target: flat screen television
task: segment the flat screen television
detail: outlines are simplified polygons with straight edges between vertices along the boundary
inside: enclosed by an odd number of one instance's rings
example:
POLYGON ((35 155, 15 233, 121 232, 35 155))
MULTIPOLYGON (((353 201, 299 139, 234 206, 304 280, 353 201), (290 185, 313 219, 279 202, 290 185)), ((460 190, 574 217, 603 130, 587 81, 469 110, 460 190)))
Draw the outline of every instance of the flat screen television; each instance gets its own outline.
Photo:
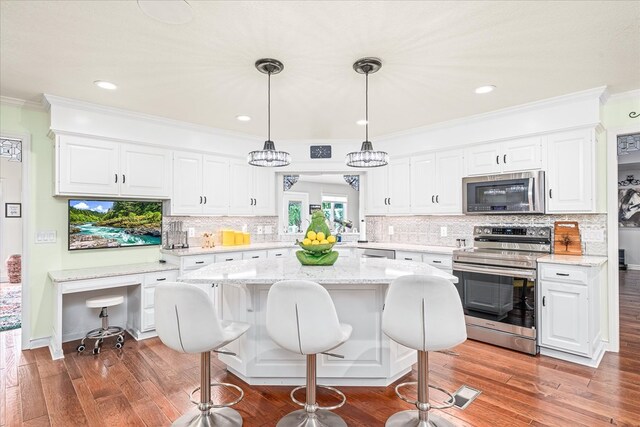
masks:
POLYGON ((71 199, 68 203, 68 245, 70 251, 79 250, 130 247, 154 245, 160 245, 162 233, 162 202, 152 201, 96 200, 71 199))

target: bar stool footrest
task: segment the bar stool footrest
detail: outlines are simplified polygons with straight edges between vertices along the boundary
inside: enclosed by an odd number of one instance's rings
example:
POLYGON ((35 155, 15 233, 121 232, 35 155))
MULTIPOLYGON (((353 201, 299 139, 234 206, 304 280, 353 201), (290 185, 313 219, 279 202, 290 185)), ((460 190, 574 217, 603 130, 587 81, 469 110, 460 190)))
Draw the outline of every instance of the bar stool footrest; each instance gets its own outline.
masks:
MULTIPOLYGON (((342 400, 339 404, 325 407, 321 406, 317 406, 318 409, 329 411, 342 407, 346 402, 346 396, 339 390, 333 387, 320 385, 317 385, 317 387, 323 388, 334 392, 340 396, 342 400)), ((297 391, 301 390, 306 388, 306 386, 300 386, 293 389, 290 394, 291 400, 298 405, 303 407, 307 406, 305 402, 301 402, 296 399, 294 395, 297 391)))
MULTIPOLYGON (((453 407, 455 400, 453 394, 442 388, 435 386, 429 384, 428 387, 439 391, 448 395, 451 401, 444 403, 440 405, 434 405, 428 402, 426 402, 429 406, 429 408, 438 409, 445 409, 453 407)), ((415 382, 406 382, 399 384, 395 387, 395 392, 398 397, 402 400, 406 402, 415 405, 422 403, 417 400, 408 398, 399 392, 399 388, 411 385, 416 385, 417 387, 418 382, 414 381, 415 382)))
POLYGON ((240 402, 244 397, 244 393, 242 389, 235 384, 227 383, 211 383, 210 386, 217 387, 228 387, 232 388, 236 390, 240 393, 239 397, 235 400, 231 402, 220 404, 214 404, 210 401, 206 403, 202 402, 195 401, 193 398, 193 394, 200 390, 202 387, 197 387, 190 393, 189 398, 192 403, 198 406, 201 411, 205 411, 211 409, 225 408, 233 406, 240 402))

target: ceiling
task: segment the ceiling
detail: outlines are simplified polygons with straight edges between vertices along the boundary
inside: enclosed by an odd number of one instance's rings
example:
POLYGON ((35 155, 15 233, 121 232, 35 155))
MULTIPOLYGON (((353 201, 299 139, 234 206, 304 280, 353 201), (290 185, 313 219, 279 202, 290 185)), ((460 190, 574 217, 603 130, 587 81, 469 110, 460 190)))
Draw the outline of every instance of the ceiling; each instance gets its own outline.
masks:
POLYGON ((640 1, 619 2, 435 2, 200 1, 190 0, 194 15, 192 22, 174 26, 153 20, 141 12, 135 1, 0 1, 0 95, 36 101, 46 93, 264 137, 266 133, 266 76, 254 70, 255 59, 271 56, 284 62, 284 71, 272 78, 272 139, 364 138, 364 128, 354 123, 364 117, 364 77, 352 70, 352 63, 362 56, 379 56, 384 67, 370 78, 370 133, 377 136, 605 85, 614 93, 640 88, 640 1), (115 92, 98 89, 92 82, 99 79, 115 82, 119 87, 115 92), (498 90, 486 95, 475 95, 474 87, 495 84, 498 90), (248 123, 235 120, 240 113, 253 117, 248 123))

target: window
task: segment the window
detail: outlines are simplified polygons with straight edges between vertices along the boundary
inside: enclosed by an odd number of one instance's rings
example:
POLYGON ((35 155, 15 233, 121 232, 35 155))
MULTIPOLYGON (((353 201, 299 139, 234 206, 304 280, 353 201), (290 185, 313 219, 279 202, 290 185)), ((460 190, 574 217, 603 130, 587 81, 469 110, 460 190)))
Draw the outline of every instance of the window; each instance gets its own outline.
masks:
POLYGON ((322 209, 328 221, 332 224, 336 221, 343 221, 347 219, 347 196, 339 196, 323 195, 322 200, 322 209))
POLYGON ((292 192, 288 191, 284 193, 283 202, 283 221, 282 225, 285 229, 284 232, 296 233, 302 231, 308 225, 309 219, 309 209, 308 194, 304 193, 292 192))

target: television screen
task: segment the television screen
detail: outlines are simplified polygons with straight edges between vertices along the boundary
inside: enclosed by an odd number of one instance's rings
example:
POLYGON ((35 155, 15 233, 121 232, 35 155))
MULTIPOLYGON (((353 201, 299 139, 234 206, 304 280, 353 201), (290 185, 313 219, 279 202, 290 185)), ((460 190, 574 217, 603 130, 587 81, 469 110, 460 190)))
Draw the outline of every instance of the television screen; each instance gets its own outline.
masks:
POLYGON ((150 201, 77 200, 71 199, 68 206, 69 230, 69 250, 95 249, 125 247, 155 245, 161 245, 162 227, 162 202, 150 201))

